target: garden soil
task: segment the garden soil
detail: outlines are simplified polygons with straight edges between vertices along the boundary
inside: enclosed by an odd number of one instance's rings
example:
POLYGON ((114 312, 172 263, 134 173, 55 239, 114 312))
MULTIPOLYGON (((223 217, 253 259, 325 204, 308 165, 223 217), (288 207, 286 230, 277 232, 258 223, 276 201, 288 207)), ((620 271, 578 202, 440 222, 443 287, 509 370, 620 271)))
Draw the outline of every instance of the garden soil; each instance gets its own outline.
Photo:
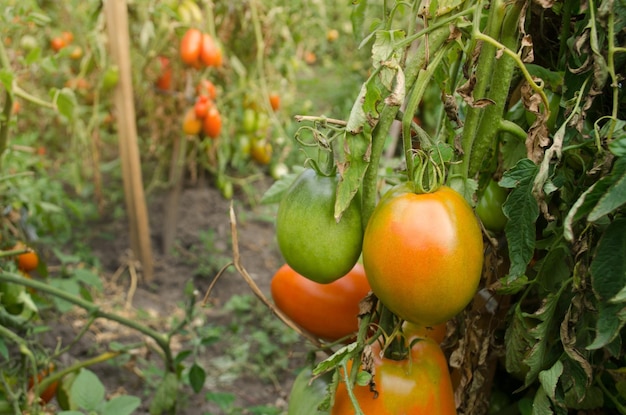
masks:
MULTIPOLYGON (((174 248, 168 253, 162 253, 160 236, 165 214, 165 195, 152 197, 148 200, 154 259, 154 276, 152 282, 142 279, 139 265, 130 255, 127 219, 105 221, 94 226, 94 238, 87 243, 102 265, 104 290, 94 298, 103 308, 147 325, 156 330, 165 332, 178 320, 184 318, 185 287, 192 283, 195 300, 195 317, 190 324, 191 331, 197 333, 208 327, 226 335, 197 349, 197 363, 205 370, 207 377, 202 390, 196 394, 187 384, 178 395, 180 403, 177 413, 187 415, 250 413, 248 408, 261 407, 277 408, 286 413, 289 390, 297 372, 303 365, 310 346, 294 335, 289 342, 274 339, 286 363, 279 367, 272 361, 265 362, 270 372, 263 375, 257 373, 260 364, 253 348, 247 350, 246 343, 254 343, 249 336, 257 336, 263 328, 259 322, 275 319, 268 308, 262 305, 242 276, 232 266, 219 278, 207 302, 203 303, 204 296, 219 267, 233 258, 229 213, 231 202, 224 199, 218 190, 210 186, 198 186, 182 190, 179 201, 174 248), (247 299, 250 309, 237 312, 223 306, 234 297, 247 299), (232 353, 240 347, 248 356, 238 358, 232 353), (224 397, 221 406, 215 403, 224 397), (247 366, 246 359, 255 363, 247 366)), ((129 356, 90 367, 106 386, 108 397, 123 394, 139 396, 143 404, 136 414, 146 414, 158 383, 162 376, 162 363, 156 346, 133 330, 101 318, 89 330, 62 358, 61 364, 69 364, 95 356, 115 344, 141 344, 129 356)), ((233 209, 237 217, 237 231, 242 264, 265 295, 270 299, 270 280, 282 262, 275 240, 273 220, 277 207, 249 203, 250 199, 242 193, 234 197, 233 209)), ((62 316, 52 341, 66 343, 75 337, 87 321, 87 316, 77 310, 62 316)), ((192 349, 191 342, 200 338, 196 335, 182 333, 172 340, 174 352, 192 349)), ((190 357, 184 361, 188 368, 193 363, 190 357)), ((287 330, 281 323, 271 327, 287 330)), ((258 185, 267 189, 269 181, 258 185)))

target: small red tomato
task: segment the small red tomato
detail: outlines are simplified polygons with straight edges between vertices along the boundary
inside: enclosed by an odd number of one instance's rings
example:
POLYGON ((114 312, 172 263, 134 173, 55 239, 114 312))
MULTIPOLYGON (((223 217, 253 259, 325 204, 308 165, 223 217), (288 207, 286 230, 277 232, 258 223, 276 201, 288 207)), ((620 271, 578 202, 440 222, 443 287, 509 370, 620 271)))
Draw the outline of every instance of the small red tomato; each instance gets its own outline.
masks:
POLYGON ((215 42, 213 38, 208 34, 204 33, 202 36, 202 42, 200 54, 200 58, 202 62, 205 66, 212 67, 218 66, 218 47, 215 42))
POLYGON ((61 37, 55 37, 51 39, 50 44, 51 48, 56 52, 60 51, 62 49, 66 46, 66 41, 61 37))
POLYGON ((222 126, 221 114, 220 114, 218 109, 214 106, 210 107, 207 113, 203 120, 203 131, 205 135, 213 139, 215 139, 220 135, 222 126))
POLYGON ((207 96, 203 95, 202 95, 198 97, 194 106, 194 109, 196 117, 201 119, 205 118, 208 112, 210 107, 214 104, 209 100, 207 96))
POLYGON ((196 88, 196 93, 201 96, 206 96, 210 99, 214 100, 217 96, 216 86, 211 81, 206 79, 202 79, 198 84, 196 88))
MULTIPOLYGON (((58 387, 58 381, 54 381, 42 392, 39 397, 43 403, 48 403, 55 397, 56 391, 58 387)), ((53 372, 55 368, 54 364, 50 364, 48 369, 41 371, 37 376, 38 383, 40 382, 53 372)), ((34 385, 34 379, 31 377, 28 382, 28 390, 32 389, 34 385)))

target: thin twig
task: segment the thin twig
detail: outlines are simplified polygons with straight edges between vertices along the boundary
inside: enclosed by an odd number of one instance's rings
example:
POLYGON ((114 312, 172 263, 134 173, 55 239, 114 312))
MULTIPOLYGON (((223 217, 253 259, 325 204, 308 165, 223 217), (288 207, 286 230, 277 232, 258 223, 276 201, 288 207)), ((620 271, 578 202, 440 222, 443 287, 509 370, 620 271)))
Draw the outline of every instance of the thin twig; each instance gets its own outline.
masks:
POLYGON ((211 293, 214 287, 219 279, 225 272, 230 266, 234 265, 235 264, 231 261, 220 269, 215 277, 214 277, 205 294, 202 305, 205 307, 209 299, 211 293))
POLYGON ((347 126, 347 122, 343 120, 336 119, 317 116, 295 115, 294 119, 298 122, 308 121, 319 122, 323 124, 332 124, 343 127, 347 126))

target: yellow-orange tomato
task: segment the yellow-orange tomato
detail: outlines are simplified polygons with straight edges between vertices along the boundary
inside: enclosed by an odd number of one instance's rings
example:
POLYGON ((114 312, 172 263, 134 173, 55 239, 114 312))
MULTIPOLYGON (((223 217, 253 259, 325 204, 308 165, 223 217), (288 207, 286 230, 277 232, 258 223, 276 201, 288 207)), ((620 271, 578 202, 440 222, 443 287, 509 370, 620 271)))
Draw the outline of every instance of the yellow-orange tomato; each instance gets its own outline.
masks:
POLYGON ((220 135, 222 126, 222 122, 221 115, 218 109, 214 105, 208 109, 208 110, 203 120, 202 129, 205 135, 213 139, 215 139, 220 135))
MULTIPOLYGON (((409 358, 402 360, 394 360, 380 356, 380 346, 376 343, 372 345, 374 368, 375 393, 367 386, 354 386, 353 391, 359 406, 365 415, 456 415, 456 409, 452 384, 446 359, 440 347, 433 339, 425 338, 416 342, 412 347, 409 358)), ((344 382, 340 382, 337 388, 331 415, 353 415, 355 411, 349 396, 344 382)))
POLYGON ((273 151, 271 143, 267 139, 263 138, 253 140, 250 151, 252 159, 256 162, 262 165, 266 165, 270 163, 273 151))
POLYGON ((63 31, 61 34, 61 36, 65 42, 66 46, 67 45, 73 42, 74 38, 74 36, 72 32, 67 31, 63 31))
POLYGON ((475 295, 481 276, 483 260, 483 239, 478 220, 470 206, 461 195, 445 185, 433 193, 419 194, 413 193, 411 184, 405 183, 392 189, 381 200, 370 217, 364 236, 363 247, 363 261, 372 290, 386 307, 405 320, 425 326, 433 326, 447 321, 464 309, 475 295))
POLYGON ((195 111, 193 107, 187 110, 184 116, 183 121, 183 132, 188 135, 195 135, 199 133, 202 129, 202 120, 196 117, 195 111))
POLYGON ((79 46, 75 46, 70 54, 70 58, 74 60, 76 60, 80 59, 83 55, 83 51, 81 47, 79 46))
MULTIPOLYGON (((30 249, 28 252, 21 254, 17 255, 16 261, 19 270, 27 272, 31 271, 36 269, 39 263, 39 257, 34 250, 30 249)), ((22 250, 28 248, 26 245, 19 241, 11 250, 22 250)))
POLYGON ((348 274, 328 284, 322 284, 311 280, 299 274, 286 264, 281 267, 272 278, 271 285, 272 297, 277 307, 297 324, 316 336, 325 340, 334 341, 356 333, 358 329, 359 302, 368 294, 370 288, 362 265, 357 263, 348 274))

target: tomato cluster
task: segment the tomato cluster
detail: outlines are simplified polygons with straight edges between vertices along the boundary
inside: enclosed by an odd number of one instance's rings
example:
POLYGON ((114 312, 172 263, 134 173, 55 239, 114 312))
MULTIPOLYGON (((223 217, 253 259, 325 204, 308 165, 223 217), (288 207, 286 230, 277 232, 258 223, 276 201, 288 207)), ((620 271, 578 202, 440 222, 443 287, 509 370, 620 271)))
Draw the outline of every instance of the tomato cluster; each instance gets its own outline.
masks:
POLYGON ((195 28, 189 28, 182 38, 180 45, 180 56, 182 61, 186 64, 198 69, 203 66, 208 67, 221 67, 223 63, 223 58, 222 51, 220 46, 211 35, 202 32, 195 28))
POLYGON ((195 135, 201 132, 207 137, 214 139, 218 138, 221 132, 222 126, 222 122, 221 115, 214 101, 217 95, 215 85, 209 80, 203 79, 198 85, 196 89, 197 95, 195 103, 193 107, 188 108, 183 119, 183 132, 188 135, 195 135))
MULTIPOLYGON (((270 118, 269 114, 259 105, 255 102, 249 99, 244 102, 237 142, 239 150, 247 157, 249 156, 252 160, 260 165, 267 165, 272 161, 273 147, 272 142, 269 140, 270 118)), ((269 103, 272 109, 276 112, 280 107, 280 96, 273 92, 269 97, 269 103)))

